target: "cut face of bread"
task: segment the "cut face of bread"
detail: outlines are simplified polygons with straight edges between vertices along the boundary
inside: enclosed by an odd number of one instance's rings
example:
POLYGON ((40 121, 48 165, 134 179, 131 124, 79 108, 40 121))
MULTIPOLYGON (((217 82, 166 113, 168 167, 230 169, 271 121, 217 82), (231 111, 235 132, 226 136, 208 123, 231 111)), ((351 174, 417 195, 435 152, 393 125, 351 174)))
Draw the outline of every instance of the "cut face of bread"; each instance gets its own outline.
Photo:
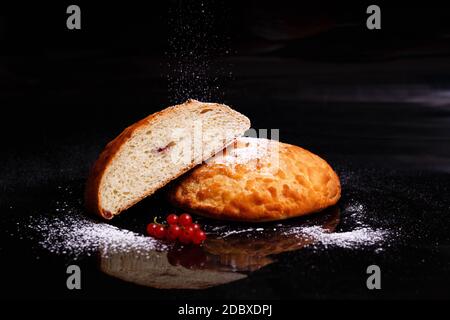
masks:
POLYGON ((94 166, 89 177, 86 190, 86 205, 89 210, 105 218, 110 219, 152 193, 196 165, 209 158, 229 144, 237 137, 242 136, 250 126, 249 119, 225 105, 189 100, 182 104, 171 107, 151 115, 127 128, 121 134, 108 144, 99 157, 94 166))

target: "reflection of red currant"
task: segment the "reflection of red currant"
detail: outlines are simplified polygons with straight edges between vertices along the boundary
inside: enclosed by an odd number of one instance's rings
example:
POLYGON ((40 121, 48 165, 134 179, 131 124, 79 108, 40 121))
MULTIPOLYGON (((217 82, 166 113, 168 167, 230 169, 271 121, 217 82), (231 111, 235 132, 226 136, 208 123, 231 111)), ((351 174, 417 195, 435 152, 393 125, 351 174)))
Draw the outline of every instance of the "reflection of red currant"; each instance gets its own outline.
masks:
POLYGON ((204 267, 206 260, 206 255, 204 251, 200 248, 198 247, 188 247, 180 253, 182 253, 182 256, 180 258, 180 263, 183 267, 191 269, 204 267))
POLYGON ((158 226, 156 223, 150 223, 149 225, 148 223, 146 230, 148 235, 153 236, 155 235, 155 231, 158 226))
POLYGON ((176 225, 178 222, 178 216, 175 214, 171 214, 167 216, 166 220, 169 225, 176 225))
POLYGON ((188 214, 185 213, 179 216, 178 223, 182 226, 186 227, 191 225, 192 223, 192 217, 188 214))
POLYGON ((176 241, 178 238, 182 230, 181 229, 178 225, 175 225, 173 224, 168 227, 166 238, 171 241, 176 241))
POLYGON ((178 251, 179 250, 169 250, 167 254, 168 261, 171 265, 175 266, 179 266, 181 264, 180 261, 180 255, 178 251))
POLYGON ((197 268, 203 268, 207 261, 207 256, 201 247, 186 246, 178 249, 170 250, 167 255, 168 260, 171 265, 178 266, 180 265, 186 268, 192 269, 197 268))
POLYGON ((194 223, 191 225, 194 230, 196 231, 197 230, 201 230, 201 228, 199 224, 195 223, 194 223))

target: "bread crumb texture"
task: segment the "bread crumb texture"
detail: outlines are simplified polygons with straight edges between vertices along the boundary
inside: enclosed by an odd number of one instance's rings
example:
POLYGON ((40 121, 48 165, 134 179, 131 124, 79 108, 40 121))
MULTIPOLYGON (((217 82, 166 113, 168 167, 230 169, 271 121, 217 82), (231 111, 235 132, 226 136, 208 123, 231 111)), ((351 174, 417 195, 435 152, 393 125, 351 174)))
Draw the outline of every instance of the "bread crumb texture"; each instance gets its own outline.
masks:
POLYGON ((128 208, 182 174, 197 164, 202 162, 221 150, 237 137, 242 135, 250 126, 250 121, 244 116, 225 105, 188 100, 186 103, 168 108, 152 115, 134 124, 126 129, 115 139, 107 145, 94 166, 87 184, 86 199, 88 209, 108 219, 128 208))

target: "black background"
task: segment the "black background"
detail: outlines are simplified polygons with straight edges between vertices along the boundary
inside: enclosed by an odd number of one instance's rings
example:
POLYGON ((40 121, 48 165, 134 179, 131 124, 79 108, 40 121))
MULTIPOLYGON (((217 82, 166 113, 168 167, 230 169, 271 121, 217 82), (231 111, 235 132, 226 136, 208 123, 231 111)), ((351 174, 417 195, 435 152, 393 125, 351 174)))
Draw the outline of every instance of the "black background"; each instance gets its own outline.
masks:
MULTIPOLYGON (((5 214, 4 241, 0 244, 4 282, 10 297, 90 298, 94 297, 141 298, 360 298, 449 298, 449 272, 448 234, 450 150, 449 86, 450 82, 450 12, 442 4, 382 3, 382 29, 372 31, 365 28, 367 3, 361 2, 215 1, 204 2, 172 1, 110 3, 78 1, 82 14, 82 30, 67 30, 65 10, 70 3, 0 4, 0 92, 2 148, 0 163, 0 203, 5 214), (401 264, 388 275, 393 285, 381 293, 366 293, 352 275, 373 259, 370 252, 356 253, 334 251, 320 255, 305 253, 311 265, 323 266, 313 276, 295 272, 295 265, 286 262, 282 272, 293 272, 299 280, 309 276, 311 282, 293 285, 290 278, 279 280, 277 268, 261 270, 264 281, 247 290, 253 284, 237 284, 203 293, 161 293, 153 289, 139 288, 93 273, 96 285, 87 292, 77 293, 67 292, 61 287, 66 275, 57 256, 40 263, 33 260, 34 253, 26 242, 11 241, 7 234, 11 216, 28 215, 31 209, 46 206, 53 196, 52 186, 69 181, 84 181, 90 166, 104 145, 129 124, 159 109, 188 98, 225 102, 250 117, 254 128, 280 128, 281 141, 303 146, 323 156, 341 172, 361 170, 362 181, 348 192, 364 194, 365 185, 395 186, 421 219, 408 221, 408 212, 401 212, 398 223, 411 224, 418 236, 412 242, 388 252, 381 259, 392 266, 401 264), (334 272, 327 264, 343 262, 347 269, 334 272), (398 254, 400 260, 390 261, 390 254, 398 254), (424 258, 428 261, 423 267, 415 264, 424 258), (402 266, 417 265, 405 271, 402 266)), ((379 201, 362 194, 367 201, 379 201)), ((392 215, 383 207, 381 214, 392 215)), ((284 256, 285 261, 299 258, 284 256)))
POLYGON ((245 113, 252 119, 255 128, 284 128, 281 139, 321 151, 340 154, 361 153, 377 156, 396 154, 416 163, 434 157, 444 165, 449 151, 441 146, 448 142, 446 89, 448 85, 450 14, 442 4, 426 5, 411 3, 383 4, 383 30, 370 31, 365 27, 367 3, 359 2, 338 5, 328 1, 309 3, 257 1, 232 2, 218 1, 205 2, 203 15, 199 3, 186 1, 158 1, 153 4, 129 3, 82 3, 82 30, 68 30, 65 25, 67 4, 1 4, 1 39, 0 101, 3 113, 2 133, 7 138, 2 142, 5 163, 2 167, 3 187, 8 191, 7 184, 17 180, 15 168, 21 168, 27 181, 51 179, 56 170, 76 170, 75 174, 85 174, 101 147, 127 125, 165 106, 191 98, 225 102, 245 113), (77 162, 76 167, 63 162, 67 147, 73 148, 72 161, 77 162), (25 175, 33 164, 24 162, 30 159, 40 167, 25 175), (361 141, 362 134, 374 136, 368 141, 361 141), (400 104, 409 101, 415 102, 410 106, 400 104), (432 107, 421 108, 421 103, 432 107), (180 66, 188 70, 183 73, 180 66))

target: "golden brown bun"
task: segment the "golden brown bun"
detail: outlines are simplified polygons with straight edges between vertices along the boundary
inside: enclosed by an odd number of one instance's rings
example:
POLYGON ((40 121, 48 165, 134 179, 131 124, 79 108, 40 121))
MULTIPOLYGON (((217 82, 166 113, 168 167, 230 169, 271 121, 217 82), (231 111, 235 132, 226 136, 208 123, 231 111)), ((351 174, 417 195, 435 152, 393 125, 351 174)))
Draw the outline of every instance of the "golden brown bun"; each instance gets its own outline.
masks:
POLYGON ((270 140, 251 138, 239 138, 222 153, 194 169, 178 181, 170 192, 169 197, 173 204, 183 209, 216 219, 236 220, 254 222, 279 220, 308 214, 319 211, 337 203, 340 197, 341 191, 339 178, 327 162, 316 155, 299 147, 270 140))

